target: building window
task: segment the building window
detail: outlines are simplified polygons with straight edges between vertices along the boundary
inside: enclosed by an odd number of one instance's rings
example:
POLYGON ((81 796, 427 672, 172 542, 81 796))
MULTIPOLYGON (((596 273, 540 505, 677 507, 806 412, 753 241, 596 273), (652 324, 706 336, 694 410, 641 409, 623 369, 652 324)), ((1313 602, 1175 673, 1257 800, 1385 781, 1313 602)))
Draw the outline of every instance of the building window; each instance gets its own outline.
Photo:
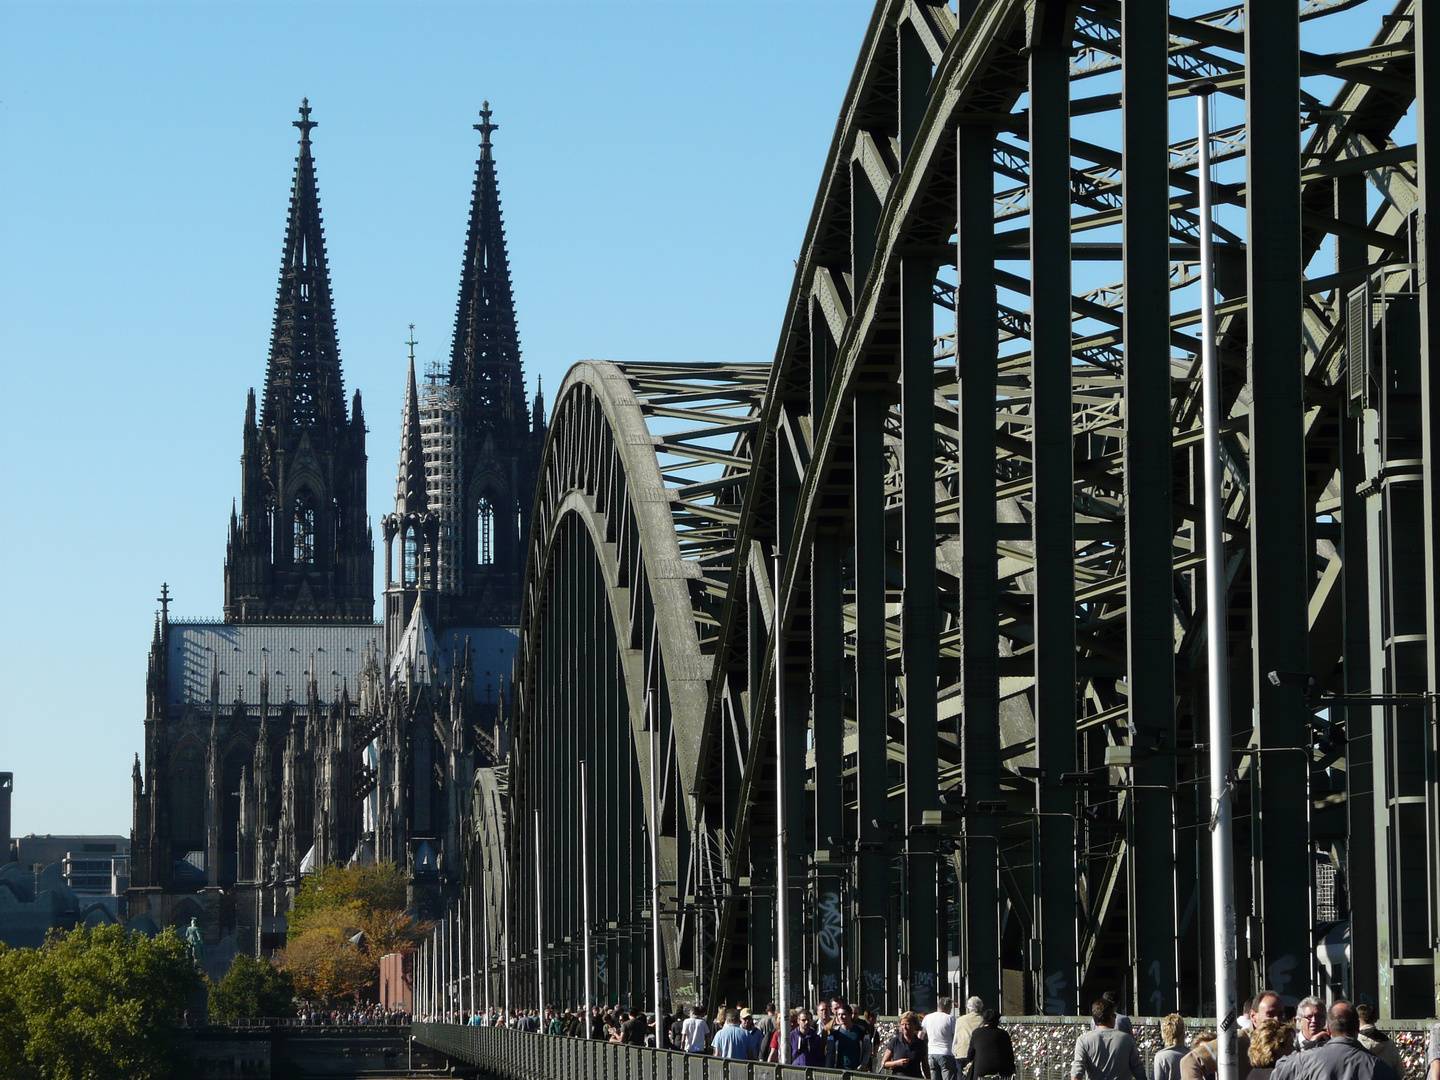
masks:
POLYGON ((313 503, 308 497, 302 496, 296 499, 293 518, 294 562, 298 564, 309 564, 315 561, 315 537, 316 511, 313 503))
POLYGON ((493 541, 494 537, 494 516, 493 507, 489 500, 483 498, 479 501, 478 520, 479 544, 479 564, 484 565, 492 565, 494 561, 493 541))
POLYGON ((419 550, 414 528, 407 528, 403 536, 402 567, 403 585, 410 587, 415 586, 419 579, 419 550))

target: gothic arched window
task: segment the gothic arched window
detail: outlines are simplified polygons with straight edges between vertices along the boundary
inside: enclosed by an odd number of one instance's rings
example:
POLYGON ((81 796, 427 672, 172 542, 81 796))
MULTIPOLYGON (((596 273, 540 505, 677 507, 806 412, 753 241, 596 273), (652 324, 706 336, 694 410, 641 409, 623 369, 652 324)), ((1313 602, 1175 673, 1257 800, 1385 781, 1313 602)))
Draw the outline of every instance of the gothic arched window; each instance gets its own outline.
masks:
POLYGON ((315 561, 315 544, 316 512, 314 501, 306 495, 300 495, 295 501, 293 519, 293 559, 296 564, 309 564, 315 561))
POLYGON ((405 586, 415 586, 419 579, 419 550, 416 533, 413 527, 409 527, 404 531, 402 551, 402 581, 405 586))
POLYGON ((482 498, 479 502, 478 512, 479 564, 484 565, 494 564, 494 512, 492 504, 488 499, 482 498))
POLYGON ((169 770, 172 841, 181 853, 204 848, 205 772, 205 753, 197 742, 186 742, 175 754, 169 770))

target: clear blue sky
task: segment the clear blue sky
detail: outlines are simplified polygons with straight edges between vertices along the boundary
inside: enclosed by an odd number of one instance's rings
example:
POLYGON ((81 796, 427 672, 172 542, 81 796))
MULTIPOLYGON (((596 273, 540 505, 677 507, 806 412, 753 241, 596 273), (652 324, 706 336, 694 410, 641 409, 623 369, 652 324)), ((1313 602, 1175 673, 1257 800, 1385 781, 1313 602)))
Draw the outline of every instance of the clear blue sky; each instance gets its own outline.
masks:
MULTIPOLYGON (((552 390, 577 359, 770 361, 807 216, 871 8, 870 0, 675 0, 669 3, 80 3, 3 0, 0 12, 0 491, 3 503, 0 598, 0 770, 16 772, 16 832, 128 832, 130 759, 143 742, 145 660, 160 582, 170 582, 177 616, 219 616, 227 514, 237 493, 245 390, 262 385, 297 133, 291 124, 303 95, 316 110, 315 149, 347 389, 362 389, 370 430, 370 515, 387 512, 393 498, 407 323, 415 323, 422 365, 448 356, 482 99, 495 109, 497 158, 526 371, 552 390)), ((1370 0, 1345 14, 1305 24, 1305 47, 1325 51, 1367 45, 1391 0, 1370 0)), ((1193 131, 1193 105, 1175 103, 1173 140, 1193 131)), ((1217 127, 1242 122, 1241 104, 1220 100, 1217 127)), ((1179 15, 1213 9, 1213 0, 1172 0, 1179 15)), ((1309 78, 1306 89, 1328 97, 1335 81, 1309 78)))
POLYGON ((304 95, 316 110, 315 150, 347 389, 362 390, 369 427, 371 517, 393 501, 407 324, 414 322, 423 364, 448 355, 482 100, 495 109, 497 159, 526 371, 552 391, 577 359, 770 360, 816 184, 872 5, 861 0, 814 3, 11 3, 0 5, 0 456, 3 693, 0 697, 0 769, 15 772, 15 832, 129 832, 131 756, 143 746, 145 661, 160 582, 170 582, 177 615, 219 616, 227 514, 237 493, 245 390, 262 384, 297 132, 290 124, 304 95))

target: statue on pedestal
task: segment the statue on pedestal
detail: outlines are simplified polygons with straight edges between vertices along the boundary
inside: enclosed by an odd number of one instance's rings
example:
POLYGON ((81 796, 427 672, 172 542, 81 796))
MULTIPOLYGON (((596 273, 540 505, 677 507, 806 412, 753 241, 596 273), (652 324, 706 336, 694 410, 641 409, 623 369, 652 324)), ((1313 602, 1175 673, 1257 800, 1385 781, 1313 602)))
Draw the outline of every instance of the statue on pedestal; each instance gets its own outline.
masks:
POLYGON ((192 917, 190 925, 185 932, 185 940, 192 960, 197 967, 203 966, 205 958, 205 948, 201 931, 198 925, 198 919, 192 917))

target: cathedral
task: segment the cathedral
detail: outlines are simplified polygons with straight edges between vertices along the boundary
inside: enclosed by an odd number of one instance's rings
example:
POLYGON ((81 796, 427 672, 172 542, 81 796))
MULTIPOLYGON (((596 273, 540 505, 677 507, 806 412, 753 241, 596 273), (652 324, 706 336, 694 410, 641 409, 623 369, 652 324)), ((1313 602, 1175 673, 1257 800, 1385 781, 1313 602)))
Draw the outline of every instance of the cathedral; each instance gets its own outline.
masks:
POLYGON ((240 496, 229 521, 222 619, 171 619, 169 589, 162 588, 148 659, 143 769, 138 753, 133 770, 132 882, 127 895, 130 925, 148 932, 200 920, 212 974, 222 974, 236 950, 264 954, 285 942, 285 913, 305 872, 336 862, 390 860, 408 868, 414 905, 432 911, 458 889, 461 832, 474 769, 502 761, 506 749, 503 719, 519 614, 525 539, 545 432, 543 397, 527 402, 491 139, 496 126, 485 104, 449 366, 417 384, 412 337, 401 423, 395 508, 381 519, 384 567, 383 620, 375 623, 373 532, 366 504, 366 425, 358 389, 347 406, 319 202, 308 100, 294 123, 300 133, 263 396, 248 395, 243 422, 240 496))

